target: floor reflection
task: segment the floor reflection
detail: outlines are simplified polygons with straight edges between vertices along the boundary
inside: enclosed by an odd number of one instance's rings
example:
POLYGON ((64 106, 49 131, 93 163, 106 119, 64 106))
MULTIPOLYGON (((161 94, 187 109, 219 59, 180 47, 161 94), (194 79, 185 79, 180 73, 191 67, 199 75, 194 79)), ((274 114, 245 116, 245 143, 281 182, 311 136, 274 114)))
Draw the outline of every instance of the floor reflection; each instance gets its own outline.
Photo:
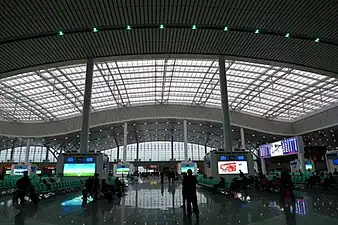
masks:
MULTIPOLYGON (((160 183, 153 180, 153 182, 146 182, 130 186, 126 196, 121 199, 115 199, 113 203, 109 203, 105 200, 94 202, 90 199, 86 204, 82 204, 82 200, 80 194, 74 195, 74 194, 56 197, 49 200, 42 201, 38 209, 34 210, 29 204, 20 210, 13 208, 10 197, 0 199, 0 216, 1 224, 33 225, 47 224, 49 225, 64 224, 98 225, 111 223, 120 225, 133 224, 148 225, 152 224, 157 225, 172 225, 185 224, 188 222, 184 216, 180 207, 182 203, 181 187, 180 183, 172 184, 166 183, 161 185, 160 183)), ((299 224, 316 225, 325 223, 325 225, 337 224, 338 196, 328 196, 321 194, 314 194, 298 193, 296 203, 294 207, 281 207, 278 202, 278 195, 258 192, 249 192, 251 201, 248 202, 219 195, 203 189, 199 189, 197 194, 200 211, 200 224, 226 225, 241 224, 260 224, 289 225, 299 224)))

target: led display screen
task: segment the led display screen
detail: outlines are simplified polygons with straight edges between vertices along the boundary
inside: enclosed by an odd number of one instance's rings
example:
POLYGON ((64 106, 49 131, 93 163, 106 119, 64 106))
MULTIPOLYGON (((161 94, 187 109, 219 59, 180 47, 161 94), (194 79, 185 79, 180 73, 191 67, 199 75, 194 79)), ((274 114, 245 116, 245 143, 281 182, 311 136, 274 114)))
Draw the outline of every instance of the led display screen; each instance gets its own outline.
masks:
POLYGON ((87 157, 86 160, 86 162, 94 162, 94 158, 92 157, 87 157))
POLYGON ((22 166, 15 166, 13 171, 13 175, 24 175, 22 174, 26 171, 28 171, 28 166, 24 165, 20 165, 22 166))
POLYGON ((77 163, 84 163, 85 162, 85 158, 83 157, 77 157, 77 163))
POLYGON ((195 165, 193 164, 181 164, 181 173, 187 173, 187 172, 190 168, 194 174, 195 172, 195 165))
POLYGON ((72 163, 75 162, 75 158, 73 157, 68 157, 67 160, 68 163, 72 163))
POLYGON ((298 141, 296 137, 292 137, 294 138, 290 138, 279 141, 273 143, 262 145, 258 148, 260 148, 260 157, 266 158, 269 157, 273 157, 286 155, 293 154, 297 154, 299 150, 298 141))
POLYGON ((7 175, 11 175, 11 170, 6 170, 5 173, 7 175))
POLYGON ((93 176, 95 172, 95 163, 89 163, 81 164, 79 163, 75 164, 68 163, 64 164, 64 170, 63 172, 64 176, 93 176))
POLYGON ((38 175, 42 174, 42 171, 40 170, 36 170, 36 174, 38 175))
POLYGON ((333 160, 333 165, 338 165, 338 158, 336 159, 333 160))
POLYGON ((130 171, 130 169, 128 165, 123 164, 119 164, 117 165, 116 166, 116 171, 114 172, 119 173, 121 174, 122 173, 129 173, 130 171))
POLYGON ((247 161, 218 161, 218 174, 223 175, 235 174, 239 174, 241 170, 244 174, 248 174, 248 165, 247 161))

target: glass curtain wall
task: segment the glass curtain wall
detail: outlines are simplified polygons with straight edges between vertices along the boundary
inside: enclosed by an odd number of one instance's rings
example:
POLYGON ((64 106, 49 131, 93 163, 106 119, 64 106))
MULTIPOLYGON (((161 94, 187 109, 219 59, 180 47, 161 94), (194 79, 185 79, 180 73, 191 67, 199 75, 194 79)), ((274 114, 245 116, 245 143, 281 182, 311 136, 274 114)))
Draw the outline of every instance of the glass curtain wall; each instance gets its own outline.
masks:
MULTIPOLYGON (((155 142, 149 142, 139 143, 139 155, 138 159, 142 161, 168 161, 172 158, 171 151, 171 141, 157 141, 155 142)), ((205 147, 201 145, 188 143, 188 157, 192 160, 203 160, 205 153, 205 147)), ((184 160, 184 142, 174 142, 173 154, 173 158, 177 160, 184 160)), ((127 161, 134 161, 137 157, 137 144, 129 144, 127 147, 127 161)), ((117 157, 117 147, 112 149, 108 149, 103 152, 110 157, 110 161, 114 161, 117 157)), ((122 159, 123 153, 123 146, 119 146, 119 159, 122 159)), ((207 147, 207 152, 213 150, 209 147, 207 147)))
MULTIPOLYGON (((46 159, 47 149, 46 147, 40 146, 30 146, 29 162, 42 162, 46 159)), ((21 146, 19 147, 15 147, 13 154, 13 161, 16 162, 24 162, 25 158, 26 150, 26 146, 21 146)), ((6 162, 11 159, 10 158, 11 153, 11 149, 8 149, 0 151, 0 162, 6 162)), ((56 162, 56 160, 54 156, 49 152, 48 153, 48 158, 49 162, 56 162)))

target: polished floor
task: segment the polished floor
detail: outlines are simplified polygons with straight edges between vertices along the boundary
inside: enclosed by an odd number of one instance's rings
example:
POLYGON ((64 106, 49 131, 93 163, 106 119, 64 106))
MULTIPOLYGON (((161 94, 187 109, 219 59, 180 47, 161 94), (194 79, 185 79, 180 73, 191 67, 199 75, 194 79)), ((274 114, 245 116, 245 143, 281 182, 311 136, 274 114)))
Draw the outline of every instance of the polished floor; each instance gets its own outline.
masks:
MULTIPOLYGON (((50 225, 63 224, 96 225, 107 224, 130 225, 134 224, 145 225, 168 225, 189 224, 189 220, 184 216, 180 207, 182 203, 181 188, 180 184, 168 184, 160 185, 157 180, 145 180, 145 182, 130 186, 126 196, 114 204, 110 204, 104 200, 95 203, 91 202, 83 206, 81 198, 79 193, 55 197, 41 201, 39 206, 36 210, 30 204, 26 204, 24 208, 20 210, 13 208, 10 198, 3 197, 0 201, 0 220, 2 225, 8 224, 27 225, 50 225)), ((297 203, 295 209, 290 208, 286 209, 279 207, 277 202, 278 196, 273 194, 250 192, 250 202, 246 202, 212 193, 199 187, 198 192, 198 199, 200 211, 200 217, 199 224, 214 225, 220 224, 225 225, 229 224, 285 225, 305 224, 308 225, 338 225, 338 196, 330 196, 319 193, 305 194, 307 193, 297 193, 297 203)), ((192 224, 198 223, 194 217, 193 217, 192 224)))

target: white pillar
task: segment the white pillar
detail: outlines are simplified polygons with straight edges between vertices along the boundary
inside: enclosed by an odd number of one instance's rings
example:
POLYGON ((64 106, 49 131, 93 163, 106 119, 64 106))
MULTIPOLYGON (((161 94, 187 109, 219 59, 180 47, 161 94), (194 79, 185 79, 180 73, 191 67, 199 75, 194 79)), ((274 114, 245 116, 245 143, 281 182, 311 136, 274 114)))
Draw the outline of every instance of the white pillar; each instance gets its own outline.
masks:
POLYGON ((300 170, 302 173, 306 172, 304 156, 304 144, 301 136, 299 136, 298 138, 297 136, 298 147, 299 151, 298 149, 298 161, 300 170))
POLYGON ((302 173, 306 172, 305 163, 304 157, 304 153, 300 152, 298 154, 298 161, 300 170, 302 173))
POLYGON ((126 161, 127 157, 127 152, 128 136, 128 125, 126 121, 124 124, 124 141, 123 156, 122 161, 126 161))
POLYGON ((184 120, 184 161, 187 162, 188 160, 188 129, 187 122, 188 121, 184 120))
POLYGON ((265 161, 264 158, 260 158, 261 162, 261 170, 264 175, 266 175, 267 174, 265 161))
POLYGON ((92 85, 93 80, 93 76, 94 60, 89 58, 87 62, 86 73, 85 88, 82 115, 82 125, 81 129, 80 146, 80 153, 87 153, 88 151, 89 130, 90 111, 91 105, 92 85))
POLYGON ((229 103, 228 99, 227 82, 226 75, 225 60, 224 56, 219 56, 219 74, 220 84, 221 98, 223 125, 223 136, 224 140, 223 142, 224 150, 230 152, 232 152, 232 148, 231 129, 230 120, 229 103))
POLYGON ((241 127, 240 130, 241 146, 241 150, 245 150, 246 148, 245 143, 245 139, 244 128, 241 127))
POLYGON ((23 162, 28 163, 29 161, 30 147, 30 138, 28 138, 26 148, 25 157, 25 161, 23 162))

